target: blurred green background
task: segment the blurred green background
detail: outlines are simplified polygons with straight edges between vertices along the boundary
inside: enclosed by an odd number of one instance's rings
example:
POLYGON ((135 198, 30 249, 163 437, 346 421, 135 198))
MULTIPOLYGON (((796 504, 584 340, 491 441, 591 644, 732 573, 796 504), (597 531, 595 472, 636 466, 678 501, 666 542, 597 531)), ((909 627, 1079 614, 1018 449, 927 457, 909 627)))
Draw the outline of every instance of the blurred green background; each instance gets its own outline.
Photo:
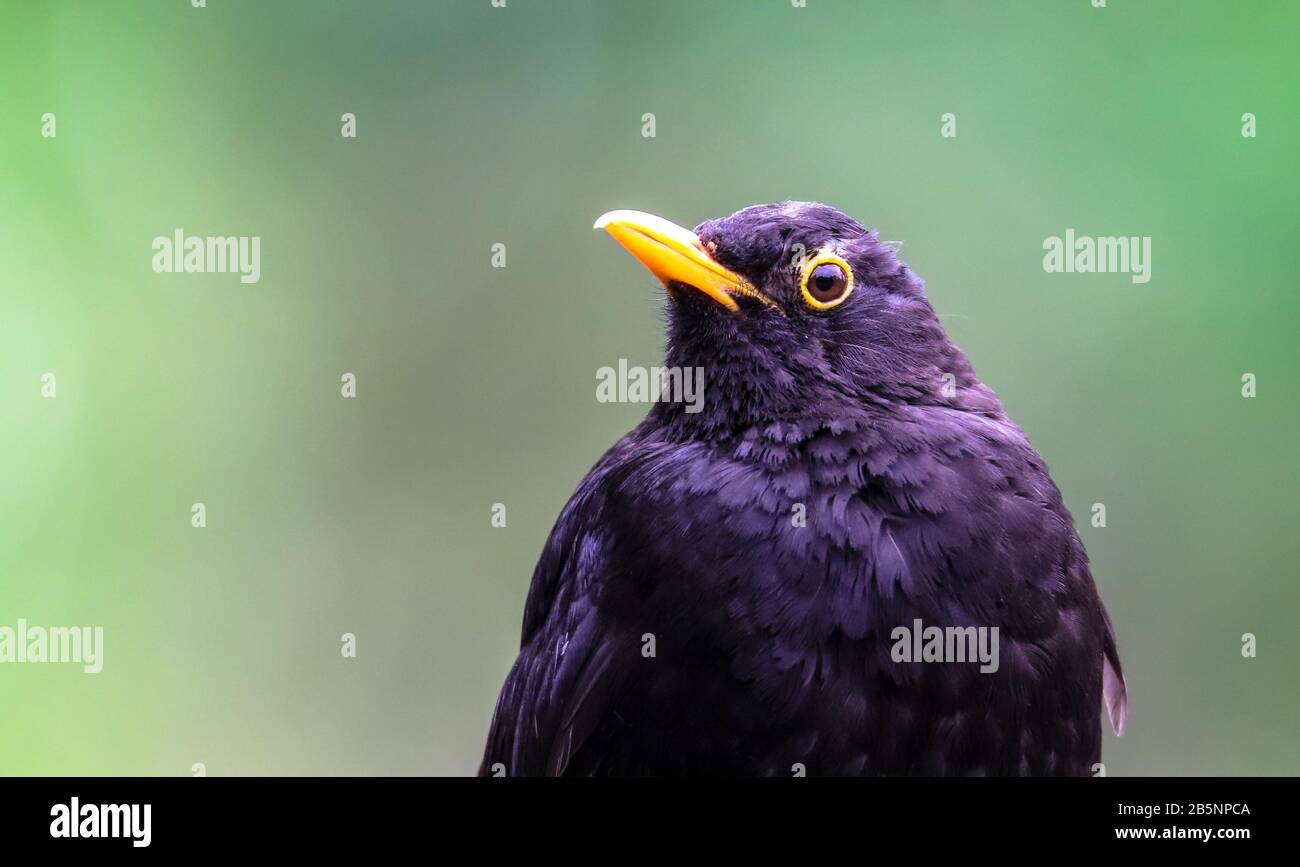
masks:
POLYGON ((1300 396, 1296 34, 1300 10, 1293 2, 967 2, 604 2, 271 2, 243 0, 2 3, 0 37, 0 624, 103 625, 106 667, 0 665, 0 774, 189 774, 198 761, 212 774, 463 774, 475 769, 496 695, 515 652, 526 584, 555 515, 598 454, 644 415, 645 406, 595 402, 597 367, 658 362, 662 344, 659 288, 591 220, 614 207, 645 209, 690 225, 752 203, 790 198, 831 202, 898 241, 957 341, 1043 453, 1074 514, 1120 637, 1132 698, 1129 734, 1106 742, 1108 774, 1300 774, 1296 541, 1300 396), (247 286, 230 274, 154 274, 150 241, 179 227, 192 234, 260 235, 262 282, 247 286), (1044 274, 1042 240, 1065 232, 1152 236, 1153 276, 1044 274), (358 398, 340 397, 342 373, 357 374, 358 398), (357 114, 357 139, 340 137, 342 113, 357 114), (939 136, 942 113, 957 114, 957 138, 939 136), (1241 137, 1242 113, 1258 115, 1258 138, 1241 137), (342 633, 357 635, 357 659, 340 657, 342 633), (1241 657, 1243 632, 1258 635, 1258 658, 1241 657), (508 268, 489 267, 495 242, 507 244, 508 268), (1106 504, 1108 527, 1089 526, 1092 503, 1106 504), (193 502, 206 503, 208 527, 191 528, 193 502), (1244 372, 1258 376, 1258 398, 1240 396, 1244 372), (508 527, 490 527, 495 502, 507 504, 508 527), (57 138, 40 136, 43 113, 57 115, 57 138), (43 373, 57 375, 57 398, 41 397, 43 373), (657 138, 641 137, 645 112, 656 114, 657 138))

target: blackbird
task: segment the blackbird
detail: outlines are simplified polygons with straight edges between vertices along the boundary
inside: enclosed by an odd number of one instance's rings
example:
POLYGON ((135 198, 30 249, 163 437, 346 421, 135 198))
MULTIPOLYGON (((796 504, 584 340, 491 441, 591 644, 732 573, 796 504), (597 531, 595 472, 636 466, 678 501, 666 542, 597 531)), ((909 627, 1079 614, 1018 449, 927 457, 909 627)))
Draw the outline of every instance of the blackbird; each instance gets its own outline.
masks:
POLYGON ((555 775, 1093 775, 1100 769, 1102 704, 1117 735, 1124 727, 1128 702, 1113 630, 1091 576, 1087 556, 1045 463, 946 334, 917 277, 875 233, 834 208, 816 202, 757 205, 689 230, 644 212, 611 211, 597 222, 665 284, 668 297, 667 369, 703 368, 704 400, 693 407, 662 393, 641 423, 601 457, 562 510, 536 566, 524 612, 521 649, 499 696, 479 773, 494 776, 555 775), (993 665, 964 653, 962 636, 994 644, 993 665))

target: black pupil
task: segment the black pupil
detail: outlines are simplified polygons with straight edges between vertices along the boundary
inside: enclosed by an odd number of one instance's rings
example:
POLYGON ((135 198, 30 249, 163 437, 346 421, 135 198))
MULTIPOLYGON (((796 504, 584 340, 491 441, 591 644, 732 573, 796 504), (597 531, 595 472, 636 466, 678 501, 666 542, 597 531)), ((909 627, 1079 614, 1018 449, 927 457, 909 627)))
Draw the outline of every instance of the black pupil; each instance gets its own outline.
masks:
POLYGON ((816 268, 812 276, 812 294, 818 301, 826 301, 835 299, 841 294, 845 286, 846 282, 843 272, 837 265, 823 265, 816 268))

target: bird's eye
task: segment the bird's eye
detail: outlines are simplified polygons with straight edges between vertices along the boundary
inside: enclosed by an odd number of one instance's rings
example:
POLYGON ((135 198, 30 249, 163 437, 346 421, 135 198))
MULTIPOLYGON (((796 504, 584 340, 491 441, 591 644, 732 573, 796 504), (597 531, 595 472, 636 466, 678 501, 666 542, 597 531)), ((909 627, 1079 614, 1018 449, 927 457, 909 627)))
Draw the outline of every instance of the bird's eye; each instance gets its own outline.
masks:
POLYGON ((809 306, 819 310, 825 310, 837 306, 847 298, 853 287, 852 271, 848 263, 838 256, 824 254, 814 258, 804 272, 801 288, 804 299, 809 306))

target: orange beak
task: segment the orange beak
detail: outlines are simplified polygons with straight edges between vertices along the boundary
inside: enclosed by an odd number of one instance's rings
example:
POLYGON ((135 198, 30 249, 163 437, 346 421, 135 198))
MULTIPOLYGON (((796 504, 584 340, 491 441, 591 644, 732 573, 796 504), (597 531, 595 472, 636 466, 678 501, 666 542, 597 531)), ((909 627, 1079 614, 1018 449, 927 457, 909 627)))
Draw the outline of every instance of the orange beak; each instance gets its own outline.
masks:
POLYGON ((631 210, 614 210, 603 215, 594 223, 594 229, 604 229, 665 284, 678 283, 694 288, 729 310, 734 311, 739 309, 734 296, 741 295, 760 298, 769 305, 773 303, 742 277, 719 264, 704 249, 698 236, 690 230, 652 214, 631 210))

